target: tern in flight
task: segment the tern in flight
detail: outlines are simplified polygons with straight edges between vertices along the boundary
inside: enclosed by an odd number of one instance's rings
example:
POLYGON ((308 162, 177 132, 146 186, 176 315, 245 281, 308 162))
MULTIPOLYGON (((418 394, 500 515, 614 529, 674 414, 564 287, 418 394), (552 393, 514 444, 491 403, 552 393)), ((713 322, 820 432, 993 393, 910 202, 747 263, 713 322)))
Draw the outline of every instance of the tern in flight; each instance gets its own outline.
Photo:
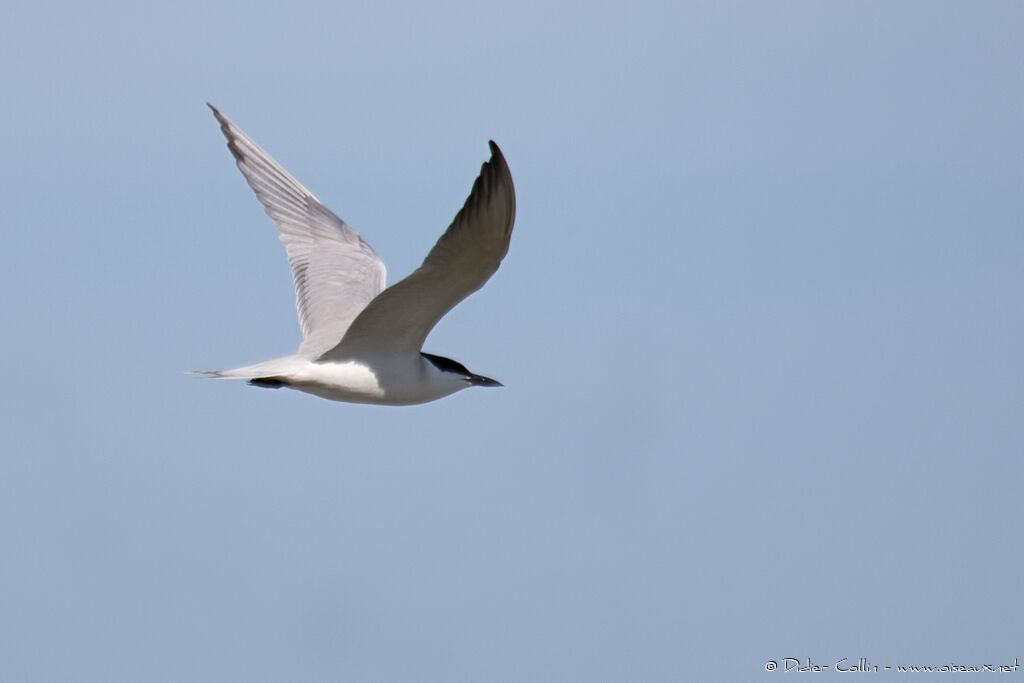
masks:
POLYGON ((508 249, 515 216, 515 193, 509 169, 496 143, 490 142, 491 159, 484 163, 467 200, 418 269, 401 281, 385 289, 386 267, 366 241, 325 206, 220 111, 210 105, 239 168, 279 232, 291 267, 303 340, 295 354, 235 369, 199 372, 208 376, 245 379, 253 386, 272 388, 288 387, 336 401, 390 405, 406 405, 430 402, 471 386, 502 387, 498 381, 472 373, 459 362, 420 351, 426 337, 438 321, 458 303, 483 286, 496 271, 508 249))

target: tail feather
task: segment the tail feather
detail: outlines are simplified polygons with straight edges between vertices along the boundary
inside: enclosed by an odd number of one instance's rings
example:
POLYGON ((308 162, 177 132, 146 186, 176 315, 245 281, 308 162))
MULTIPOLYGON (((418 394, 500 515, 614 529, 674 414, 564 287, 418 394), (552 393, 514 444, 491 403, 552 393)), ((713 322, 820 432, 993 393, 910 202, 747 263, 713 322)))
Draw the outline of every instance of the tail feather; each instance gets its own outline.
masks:
POLYGON ((241 374, 234 370, 190 370, 185 372, 187 374, 198 375, 217 378, 240 379, 246 379, 250 376, 246 374, 241 374))
POLYGON ((217 378, 238 379, 249 380, 252 385, 266 387, 277 387, 284 386, 289 383, 286 379, 294 368, 295 361, 293 356, 265 361, 252 365, 237 368, 221 370, 203 370, 189 371, 189 374, 194 374, 217 378))

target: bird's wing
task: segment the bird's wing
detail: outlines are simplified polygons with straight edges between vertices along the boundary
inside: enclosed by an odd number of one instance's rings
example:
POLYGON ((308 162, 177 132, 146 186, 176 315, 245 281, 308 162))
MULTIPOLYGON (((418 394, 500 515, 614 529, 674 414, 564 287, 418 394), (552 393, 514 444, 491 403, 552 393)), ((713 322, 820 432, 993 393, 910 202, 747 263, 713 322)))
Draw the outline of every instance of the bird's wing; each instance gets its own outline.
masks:
POLYGON ((426 337, 437 322, 458 303, 483 286, 498 268, 508 249, 515 216, 515 194, 510 171, 500 150, 492 140, 490 144, 491 158, 483 166, 463 207, 429 253, 421 266, 406 278, 381 292, 356 318, 339 344, 324 355, 323 360, 340 359, 367 354, 397 355, 419 352, 426 337))
POLYGON ((338 344, 354 319, 385 286, 386 272, 384 265, 370 246, 351 228, 327 208, 240 129, 217 109, 210 105, 240 170, 280 233, 294 277, 297 313, 304 337, 297 353, 313 359, 338 344))

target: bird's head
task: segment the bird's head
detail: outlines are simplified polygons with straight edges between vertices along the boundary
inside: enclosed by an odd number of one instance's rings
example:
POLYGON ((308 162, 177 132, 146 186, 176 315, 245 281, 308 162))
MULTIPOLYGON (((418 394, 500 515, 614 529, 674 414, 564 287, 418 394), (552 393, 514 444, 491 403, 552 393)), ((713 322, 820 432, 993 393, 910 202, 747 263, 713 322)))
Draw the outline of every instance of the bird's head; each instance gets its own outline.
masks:
POLYGON ((456 385, 458 390, 470 386, 493 387, 502 387, 501 383, 496 380, 470 372, 465 366, 458 362, 448 358, 426 353, 421 353, 423 358, 446 378, 456 382, 464 383, 465 387, 456 385))

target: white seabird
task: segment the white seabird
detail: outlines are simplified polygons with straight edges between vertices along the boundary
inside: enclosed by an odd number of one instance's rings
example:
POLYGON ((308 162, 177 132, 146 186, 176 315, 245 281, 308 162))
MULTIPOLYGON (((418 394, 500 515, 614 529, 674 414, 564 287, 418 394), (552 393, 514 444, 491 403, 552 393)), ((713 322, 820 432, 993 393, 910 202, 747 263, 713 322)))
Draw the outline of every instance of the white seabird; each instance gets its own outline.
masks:
POLYGON ((491 159, 483 165, 466 202, 418 269, 401 281, 385 289, 386 268, 370 246, 216 108, 209 105, 220 124, 237 165, 279 231, 293 273, 297 311, 304 338, 295 354, 235 369, 199 372, 216 377, 248 379, 250 385, 273 388, 288 387, 338 401, 404 406, 432 401, 471 386, 496 387, 501 383, 473 373, 454 360, 420 351, 428 332, 454 306, 481 287, 495 273, 508 249, 515 216, 515 194, 510 172, 498 145, 490 141, 491 159))

